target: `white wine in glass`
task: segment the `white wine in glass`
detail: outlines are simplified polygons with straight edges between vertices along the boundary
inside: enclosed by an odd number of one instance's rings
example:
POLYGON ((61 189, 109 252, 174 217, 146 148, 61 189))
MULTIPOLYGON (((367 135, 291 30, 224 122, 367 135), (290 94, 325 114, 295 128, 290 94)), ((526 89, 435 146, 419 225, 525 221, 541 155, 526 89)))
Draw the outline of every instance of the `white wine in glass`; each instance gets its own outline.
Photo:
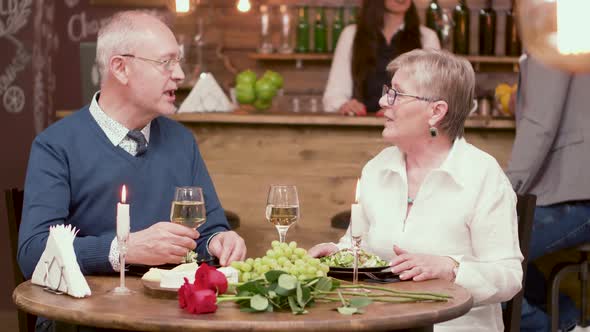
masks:
MULTIPOLYGON (((182 225, 186 227, 196 229, 206 222, 206 212, 204 198, 202 188, 198 187, 176 187, 175 192, 174 199, 171 206, 170 222, 182 225)), ((185 262, 189 262, 190 258, 190 254, 189 252, 185 258, 185 262)))
POLYGON ((279 234, 280 242, 285 242, 286 234, 290 226, 296 222, 299 218, 299 204, 297 190, 294 185, 271 185, 268 195, 266 210, 266 219, 275 226, 279 234))
POLYGON ((187 227, 196 229, 206 222, 206 215, 204 202, 190 201, 173 201, 172 204, 171 217, 171 221, 173 222, 187 227))

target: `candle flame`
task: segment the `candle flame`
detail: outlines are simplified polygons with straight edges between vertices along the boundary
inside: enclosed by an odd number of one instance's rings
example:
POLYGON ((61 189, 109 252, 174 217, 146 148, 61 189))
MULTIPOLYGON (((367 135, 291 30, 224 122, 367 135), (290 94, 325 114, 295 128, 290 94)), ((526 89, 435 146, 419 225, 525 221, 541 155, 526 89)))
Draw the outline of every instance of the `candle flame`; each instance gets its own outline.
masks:
POLYGON ((357 181, 355 193, 355 203, 358 203, 360 195, 360 189, 359 185, 360 179, 357 179, 357 181))
POLYGON ((126 190, 126 186, 124 185, 122 186, 121 197, 121 201, 124 205, 126 202, 126 194, 127 194, 126 190))

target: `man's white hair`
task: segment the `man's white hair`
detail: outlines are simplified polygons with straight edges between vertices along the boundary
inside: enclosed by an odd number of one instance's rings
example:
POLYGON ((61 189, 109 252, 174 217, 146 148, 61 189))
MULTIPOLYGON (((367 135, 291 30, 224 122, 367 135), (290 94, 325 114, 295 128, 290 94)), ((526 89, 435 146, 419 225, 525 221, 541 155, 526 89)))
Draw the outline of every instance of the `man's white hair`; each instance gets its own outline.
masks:
POLYGON ((106 24, 102 26, 98 33, 96 52, 96 59, 99 72, 103 82, 109 73, 109 63, 111 58, 116 55, 129 54, 133 54, 138 44, 142 42, 142 35, 146 35, 145 27, 137 23, 137 19, 141 17, 148 17, 162 21, 158 17, 149 13, 144 11, 135 10, 133 11, 124 11, 114 14, 106 24))

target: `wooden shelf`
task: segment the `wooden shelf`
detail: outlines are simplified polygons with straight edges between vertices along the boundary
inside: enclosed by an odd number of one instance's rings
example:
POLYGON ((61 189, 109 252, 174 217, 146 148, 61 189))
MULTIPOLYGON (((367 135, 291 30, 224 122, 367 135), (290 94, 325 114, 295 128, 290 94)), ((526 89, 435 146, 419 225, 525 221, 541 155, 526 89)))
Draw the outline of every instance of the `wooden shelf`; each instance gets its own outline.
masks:
POLYGON ((519 58, 519 57, 497 56, 481 56, 467 55, 469 56, 464 56, 467 60, 473 63, 480 63, 501 64, 518 64, 519 58))
POLYGON ((332 60, 332 53, 297 53, 287 54, 273 53, 269 54, 255 53, 248 53, 249 58, 257 60, 269 60, 284 61, 289 60, 322 61, 332 60))
MULTIPOLYGON (((331 53, 297 53, 287 54, 273 53, 269 54, 253 53, 249 53, 248 57, 255 60, 264 61, 296 61, 296 68, 302 68, 302 61, 331 61, 333 54, 331 53)), ((469 55, 464 57, 473 64, 476 71, 480 71, 482 65, 511 65, 514 72, 518 71, 518 67, 519 57, 499 56, 487 56, 469 55)))

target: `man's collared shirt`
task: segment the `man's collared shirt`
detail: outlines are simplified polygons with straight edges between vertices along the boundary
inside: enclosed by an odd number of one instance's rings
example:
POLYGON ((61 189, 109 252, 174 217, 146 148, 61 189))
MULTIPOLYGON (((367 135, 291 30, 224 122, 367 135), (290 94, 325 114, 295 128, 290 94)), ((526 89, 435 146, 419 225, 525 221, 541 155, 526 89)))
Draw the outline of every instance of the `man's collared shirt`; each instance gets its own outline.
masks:
MULTIPOLYGON (((89 109, 92 116, 114 146, 118 146, 129 153, 134 156, 137 154, 137 142, 127 136, 127 134, 130 130, 112 118, 103 111, 98 103, 100 92, 97 92, 92 99, 89 109)), ((149 146, 150 130, 151 121, 141 131, 145 138, 149 146)))

